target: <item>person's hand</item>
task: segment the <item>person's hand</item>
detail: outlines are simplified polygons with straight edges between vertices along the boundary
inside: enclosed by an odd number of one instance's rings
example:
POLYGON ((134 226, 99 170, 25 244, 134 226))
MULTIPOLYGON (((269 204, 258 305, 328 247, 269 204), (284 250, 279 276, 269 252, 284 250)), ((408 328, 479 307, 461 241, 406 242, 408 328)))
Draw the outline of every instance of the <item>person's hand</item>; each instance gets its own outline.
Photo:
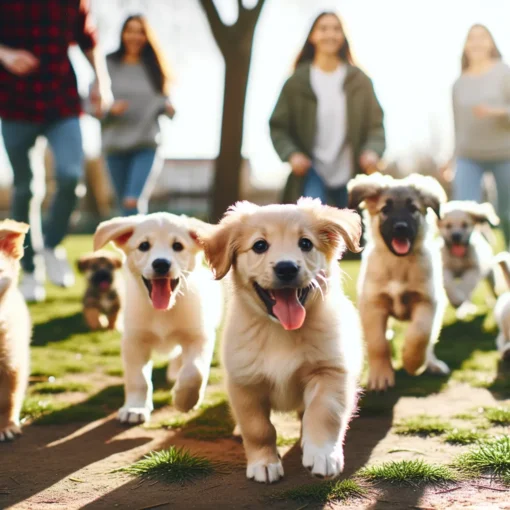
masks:
POLYGON ((482 119, 483 118, 489 118, 500 117, 505 116, 507 112, 504 108, 500 108, 492 107, 482 104, 474 106, 472 110, 475 117, 482 119))
POLYGON ((89 97, 94 110, 94 115, 99 118, 103 116, 105 112, 109 111, 114 102, 110 84, 107 86, 99 84, 97 80, 96 80, 91 87, 89 97))
POLYGON ((3 47, 0 52, 0 63, 11 73, 18 76, 25 76, 30 74, 36 70, 39 65, 39 60, 35 55, 28 51, 19 49, 4 48, 3 47))
POLYGON ((119 116, 125 113, 129 108, 129 102, 125 100, 116 100, 112 105, 109 110, 110 115, 119 116))
POLYGON ((289 161, 293 173, 298 176, 302 176, 305 175, 312 165, 311 160, 305 154, 301 153, 294 153, 289 157, 289 161))
POLYGON ((170 101, 166 101, 165 106, 165 112, 167 116, 171 119, 175 116, 176 111, 172 104, 171 105, 170 101))
POLYGON ((377 165, 380 159, 377 153, 373 151, 369 150, 365 150, 360 156, 359 160, 359 164, 364 172, 368 174, 375 172, 377 169, 377 165))

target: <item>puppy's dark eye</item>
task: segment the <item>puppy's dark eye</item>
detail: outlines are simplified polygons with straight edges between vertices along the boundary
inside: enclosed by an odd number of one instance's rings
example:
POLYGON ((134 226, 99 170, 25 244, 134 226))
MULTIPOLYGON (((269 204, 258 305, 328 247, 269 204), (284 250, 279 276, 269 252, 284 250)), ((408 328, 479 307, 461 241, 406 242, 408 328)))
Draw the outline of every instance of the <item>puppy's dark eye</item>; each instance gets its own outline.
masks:
POLYGON ((172 248, 175 252, 179 252, 183 250, 184 249, 184 245, 183 247, 182 243, 176 241, 176 242, 173 243, 172 248))
POLYGON ((452 227, 453 226, 449 223, 448 222, 445 226, 447 230, 450 230, 452 227))
POLYGON ((413 203, 409 203, 408 208, 412 215, 418 211, 418 207, 414 204, 413 203))
POLYGON ((255 253, 260 254, 261 254, 265 252, 269 249, 269 244, 264 240, 257 240, 252 247, 252 249, 255 253))
POLYGON ((145 241, 141 243, 140 244, 138 247, 139 250, 143 252, 146 252, 150 250, 151 246, 149 242, 145 241))
POLYGON ((95 272, 96 271, 98 270, 98 265, 96 264, 92 264, 90 267, 91 271, 95 272))
POLYGON ((468 228, 468 224, 465 222, 464 221, 461 225, 461 226, 463 229, 467 229, 468 228))
POLYGON ((392 204, 393 203, 389 202, 385 205, 383 206, 380 212, 385 215, 389 214, 391 212, 392 206, 392 204))
POLYGON ((309 252, 312 250, 313 246, 313 244, 311 240, 303 237, 299 240, 298 245, 301 250, 305 252, 309 252))

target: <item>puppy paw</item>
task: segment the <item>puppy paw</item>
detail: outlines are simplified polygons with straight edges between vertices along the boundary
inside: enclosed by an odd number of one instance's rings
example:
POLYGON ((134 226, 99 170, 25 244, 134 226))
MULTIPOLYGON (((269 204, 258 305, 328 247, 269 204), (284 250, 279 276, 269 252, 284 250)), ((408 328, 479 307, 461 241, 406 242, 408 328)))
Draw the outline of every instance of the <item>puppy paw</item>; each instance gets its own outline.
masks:
POLYGON ((432 374, 439 375, 448 375, 450 372, 448 365, 444 362, 436 358, 427 360, 426 369, 427 372, 432 374))
POLYGON ((302 459, 303 466, 309 470, 313 476, 324 478, 332 478, 337 477, 343 471, 344 465, 344 459, 343 452, 341 447, 331 443, 327 443, 321 447, 305 440, 302 445, 303 454, 302 459))
POLYGON ((468 301, 466 301, 457 308, 456 313, 456 318, 461 321, 469 318, 473 316, 478 312, 478 308, 475 304, 468 301))
POLYGON ((273 462, 264 460, 251 463, 248 463, 246 473, 247 478, 262 483, 274 483, 281 479, 284 475, 283 465, 279 459, 277 459, 273 462))
POLYGON ((370 391, 384 391, 391 387, 395 386, 395 374, 393 369, 390 363, 382 363, 378 364, 372 364, 370 367, 367 385, 367 389, 370 391))
POLYGON ((130 407, 126 406, 119 409, 118 414, 118 419, 121 423, 130 424, 139 424, 147 422, 150 420, 151 410, 145 407, 130 407))
POLYGON ((11 441, 15 439, 15 437, 21 435, 21 430, 19 426, 14 424, 15 423, 9 423, 6 427, 0 428, 0 442, 2 442, 11 441))
POLYGON ((193 409, 200 403, 201 399, 200 391, 200 387, 183 387, 176 389, 173 393, 173 398, 172 400, 175 408, 181 412, 187 412, 193 409))

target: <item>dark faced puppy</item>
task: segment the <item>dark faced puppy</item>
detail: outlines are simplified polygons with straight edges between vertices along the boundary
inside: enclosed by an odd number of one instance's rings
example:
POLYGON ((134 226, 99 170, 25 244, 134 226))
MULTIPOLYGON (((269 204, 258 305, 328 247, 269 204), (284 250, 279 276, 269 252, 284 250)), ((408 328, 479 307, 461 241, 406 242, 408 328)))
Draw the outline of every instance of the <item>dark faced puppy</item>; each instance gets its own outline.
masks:
POLYGON ((100 250, 95 252, 85 254, 78 260, 77 264, 78 270, 86 276, 88 284, 83 300, 84 312, 85 319, 90 328, 94 330, 104 327, 104 321, 103 317, 107 317, 108 329, 116 329, 121 305, 116 272, 122 265, 120 257, 114 253, 106 250, 100 250))

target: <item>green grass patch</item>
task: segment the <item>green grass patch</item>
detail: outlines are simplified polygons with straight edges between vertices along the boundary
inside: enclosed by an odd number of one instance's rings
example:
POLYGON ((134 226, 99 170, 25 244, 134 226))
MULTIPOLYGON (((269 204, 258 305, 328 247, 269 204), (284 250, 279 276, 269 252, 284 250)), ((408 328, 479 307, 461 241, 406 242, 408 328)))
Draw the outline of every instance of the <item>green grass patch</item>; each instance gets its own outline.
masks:
POLYGON ((429 464, 421 460, 403 460, 399 461, 386 462, 379 465, 371 466, 361 469, 359 475, 374 481, 383 481, 395 484, 408 485, 443 484, 455 481, 458 478, 452 470, 445 466, 429 464))
POLYGON ((187 421, 183 429, 183 434, 185 437, 209 441, 212 440, 231 437, 235 424, 233 419, 227 402, 225 400, 207 407, 203 409, 194 417, 187 421))
POLYGON ((419 415, 403 420, 395 426, 395 433, 402 435, 413 435, 425 437, 432 436, 437 436, 449 431, 452 428, 451 425, 437 417, 425 415, 419 415))
POLYGON ((314 484, 309 484, 272 495, 270 499, 277 500, 291 500, 304 503, 316 503, 321 504, 337 502, 344 502, 349 499, 364 496, 367 491, 354 480, 346 479, 347 480, 325 482, 314 484))
POLYGON ((469 474, 488 474, 505 479, 510 479, 510 436, 506 435, 498 438, 481 443, 468 452, 459 456, 455 462, 455 466, 461 470, 469 474))
POLYGON ((447 443, 455 445, 464 445, 471 444, 487 439, 487 433, 480 431, 476 429, 457 429, 457 428, 448 432, 443 439, 447 443))
POLYGON ((494 425, 505 426, 510 425, 510 407, 493 407, 491 408, 486 408, 484 411, 484 416, 490 423, 494 425))
POLYGON ((28 419, 34 421, 40 419, 44 416, 59 411, 67 406, 67 404, 63 402, 57 402, 49 398, 42 398, 39 396, 33 395, 35 396, 27 396, 24 401, 21 412, 21 416, 22 420, 28 419))
POLYGON ((38 383, 34 385, 30 388, 31 393, 42 394, 57 394, 71 392, 81 392, 86 393, 90 391, 90 386, 86 384, 75 382, 69 381, 67 382, 46 382, 38 383))
POLYGON ((181 448, 176 448, 172 446, 166 450, 151 452, 145 456, 139 461, 130 466, 116 470, 131 474, 140 477, 159 480, 171 483, 180 483, 207 476, 213 473, 214 469, 213 463, 205 458, 193 455, 188 451, 181 448))
POLYGON ((295 444, 299 441, 299 437, 286 437, 278 435, 277 438, 276 445, 282 447, 288 446, 292 446, 295 444))

